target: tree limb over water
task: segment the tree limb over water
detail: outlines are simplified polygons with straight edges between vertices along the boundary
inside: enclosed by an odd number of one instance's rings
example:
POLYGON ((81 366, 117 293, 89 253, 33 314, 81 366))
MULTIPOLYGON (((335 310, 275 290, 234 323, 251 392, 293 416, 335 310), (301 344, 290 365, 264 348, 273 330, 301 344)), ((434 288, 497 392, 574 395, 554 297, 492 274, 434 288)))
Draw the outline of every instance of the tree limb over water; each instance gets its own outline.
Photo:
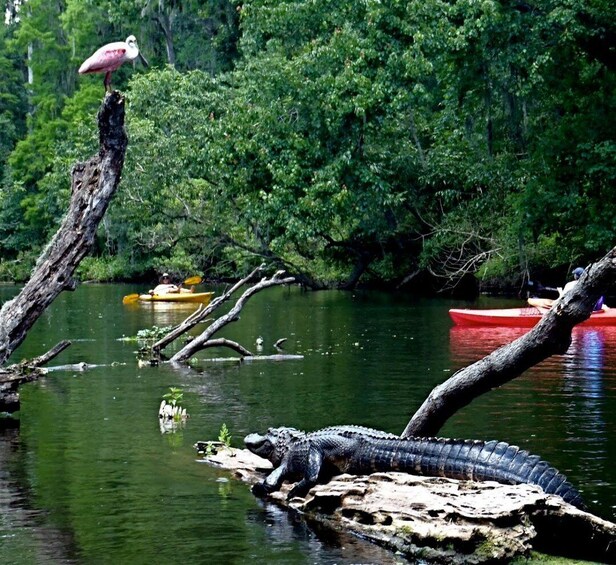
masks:
POLYGON ((564 354, 571 343, 571 334, 574 326, 589 318, 598 299, 608 289, 613 288, 616 281, 616 246, 599 261, 590 266, 580 278, 574 288, 561 297, 532 330, 513 342, 503 346, 484 358, 452 375, 448 380, 434 388, 422 405, 413 416, 402 433, 402 437, 435 435, 450 417, 477 397, 519 376, 526 370, 554 354, 564 354))
MULTIPOLYGON (((124 128, 125 107, 123 97, 115 90, 106 96, 98 112, 99 142, 99 152, 84 163, 76 163, 71 170, 71 198, 68 211, 60 227, 39 258, 31 277, 17 297, 5 303, 0 311, 0 365, 4 364, 25 338, 28 332, 44 311, 63 290, 75 290, 76 284, 73 275, 82 260, 92 249, 98 227, 119 184, 127 145, 127 138, 124 128)), ((0 373, 0 385, 7 372, 0 373)), ((0 391, 0 410, 2 410, 2 395, 0 391)))

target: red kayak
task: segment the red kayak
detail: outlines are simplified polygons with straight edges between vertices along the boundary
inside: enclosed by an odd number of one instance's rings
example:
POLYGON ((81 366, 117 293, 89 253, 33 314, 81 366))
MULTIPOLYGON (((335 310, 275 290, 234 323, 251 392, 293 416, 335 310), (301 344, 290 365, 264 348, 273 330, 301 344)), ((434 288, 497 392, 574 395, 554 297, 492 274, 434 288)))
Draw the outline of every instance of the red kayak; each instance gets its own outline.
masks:
MULTIPOLYGON (((542 314, 534 307, 525 307, 521 308, 493 309, 478 310, 466 309, 449 309, 450 316, 456 325, 463 326, 494 326, 517 327, 533 327, 542 318, 542 314)), ((598 311, 591 314, 591 317, 577 326, 616 326, 616 307, 611 309, 598 311)))

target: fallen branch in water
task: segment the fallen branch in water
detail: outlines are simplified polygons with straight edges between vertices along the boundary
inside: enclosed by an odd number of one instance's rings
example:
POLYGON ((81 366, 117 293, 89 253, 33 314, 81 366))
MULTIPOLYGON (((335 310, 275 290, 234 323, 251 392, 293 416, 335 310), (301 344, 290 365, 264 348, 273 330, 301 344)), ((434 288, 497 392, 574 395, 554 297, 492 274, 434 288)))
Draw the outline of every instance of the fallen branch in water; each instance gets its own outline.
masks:
MULTIPOLYGON (((239 315, 243 307, 252 296, 265 289, 274 286, 290 284, 296 280, 292 277, 284 277, 284 271, 278 271, 269 278, 264 278, 243 292, 229 312, 214 320, 210 324, 200 335, 192 339, 169 360, 174 363, 181 363, 185 362, 198 352, 213 347, 227 347, 240 354, 244 360, 256 358, 252 352, 237 342, 224 338, 213 338, 214 334, 218 332, 229 323, 239 320, 239 315)), ((154 359, 160 360, 160 350, 207 318, 238 290, 256 275, 265 265, 261 265, 235 284, 222 295, 216 298, 205 308, 200 308, 151 347, 151 352, 154 359)), ((279 360, 288 356, 276 356, 279 360)))
POLYGON ((257 273, 264 269, 265 265, 261 264, 260 266, 254 269, 251 273, 234 284, 221 295, 215 298, 205 307, 202 305, 192 314, 180 324, 174 328, 166 335, 152 345, 151 350, 153 354, 156 358, 160 358, 160 352, 168 345, 200 323, 206 321, 207 317, 210 315, 223 304, 228 301, 235 292, 255 277, 257 273))
POLYGON ((207 343, 215 333, 231 322, 239 320, 239 314, 246 302, 254 295, 262 290, 278 285, 290 284, 296 280, 292 277, 283 278, 284 271, 278 271, 270 278, 265 278, 245 291, 228 313, 215 320, 202 334, 191 341, 171 358, 171 362, 185 362, 197 352, 207 347, 207 343))

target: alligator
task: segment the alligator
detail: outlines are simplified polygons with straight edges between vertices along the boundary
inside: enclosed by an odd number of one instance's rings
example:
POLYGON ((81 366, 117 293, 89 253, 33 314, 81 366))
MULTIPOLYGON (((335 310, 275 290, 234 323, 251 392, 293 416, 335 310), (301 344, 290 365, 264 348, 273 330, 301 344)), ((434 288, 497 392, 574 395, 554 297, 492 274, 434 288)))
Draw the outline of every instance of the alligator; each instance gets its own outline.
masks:
POLYGON ((337 474, 346 473, 357 475, 391 471, 477 481, 495 481, 507 484, 537 484, 545 493, 557 495, 578 508, 585 509, 581 495, 567 480, 565 476, 538 456, 504 442, 457 439, 412 437, 406 438, 361 426, 334 426, 308 433, 289 427, 270 428, 265 435, 254 433, 247 435, 244 440, 246 447, 253 453, 270 461, 275 468, 263 481, 253 486, 253 493, 261 497, 280 489, 284 481, 298 481, 286 498, 303 497, 319 482, 326 482, 337 474))

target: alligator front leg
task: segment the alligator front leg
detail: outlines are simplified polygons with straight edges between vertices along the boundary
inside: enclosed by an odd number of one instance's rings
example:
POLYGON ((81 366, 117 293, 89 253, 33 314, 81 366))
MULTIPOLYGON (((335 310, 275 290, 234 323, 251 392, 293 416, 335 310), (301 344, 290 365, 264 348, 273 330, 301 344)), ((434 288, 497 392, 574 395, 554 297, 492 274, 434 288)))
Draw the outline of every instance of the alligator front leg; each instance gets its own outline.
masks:
POLYGON ((317 484, 323 461, 323 454, 321 450, 311 446, 309 451, 303 478, 291 489, 287 497, 287 501, 295 497, 305 497, 311 488, 317 484))
POLYGON ((287 472, 287 467, 283 462, 279 467, 275 469, 262 481, 253 485, 252 490, 253 494, 262 497, 279 490, 284 482, 287 472))

